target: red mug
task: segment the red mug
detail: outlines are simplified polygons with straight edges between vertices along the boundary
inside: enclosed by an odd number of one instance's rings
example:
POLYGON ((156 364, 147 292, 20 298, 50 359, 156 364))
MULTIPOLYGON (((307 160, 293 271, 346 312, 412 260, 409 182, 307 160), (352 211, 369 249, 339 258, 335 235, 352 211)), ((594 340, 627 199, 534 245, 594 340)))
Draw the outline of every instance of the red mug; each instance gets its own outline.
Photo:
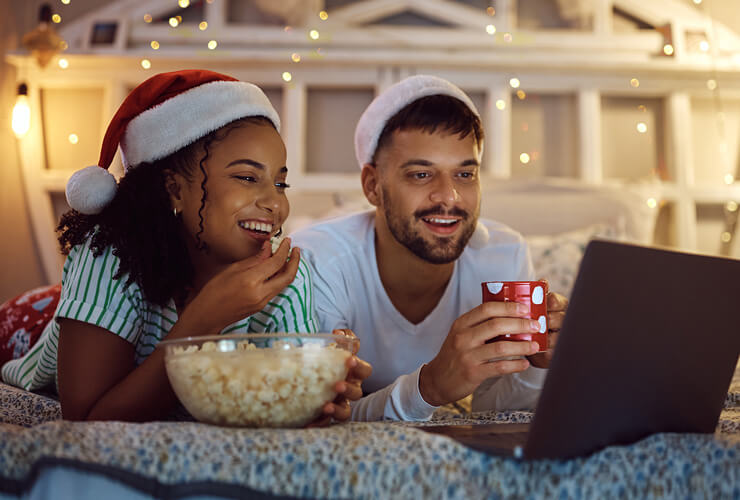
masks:
POLYGON ((482 301, 487 302, 491 301, 514 302, 525 304, 530 308, 529 314, 525 317, 539 321, 540 329, 538 333, 530 334, 508 334, 502 335, 492 340, 526 340, 527 336, 539 344, 539 352, 547 351, 548 345, 547 302, 548 285, 546 281, 493 281, 481 283, 482 289, 482 301))

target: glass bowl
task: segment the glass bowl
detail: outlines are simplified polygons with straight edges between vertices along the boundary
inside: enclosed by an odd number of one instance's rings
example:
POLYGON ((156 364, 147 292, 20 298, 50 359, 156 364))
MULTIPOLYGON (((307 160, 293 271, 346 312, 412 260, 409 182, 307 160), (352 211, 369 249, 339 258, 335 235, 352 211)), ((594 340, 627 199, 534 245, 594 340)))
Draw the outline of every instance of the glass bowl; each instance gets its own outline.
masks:
POLYGON ((335 383, 346 378, 348 369, 345 362, 359 346, 359 339, 335 334, 300 334, 272 333, 268 334, 238 334, 196 337, 161 341, 157 347, 165 350, 164 356, 168 378, 180 402, 199 421, 218 425, 260 427, 302 427, 320 416, 324 404, 336 398, 335 383))

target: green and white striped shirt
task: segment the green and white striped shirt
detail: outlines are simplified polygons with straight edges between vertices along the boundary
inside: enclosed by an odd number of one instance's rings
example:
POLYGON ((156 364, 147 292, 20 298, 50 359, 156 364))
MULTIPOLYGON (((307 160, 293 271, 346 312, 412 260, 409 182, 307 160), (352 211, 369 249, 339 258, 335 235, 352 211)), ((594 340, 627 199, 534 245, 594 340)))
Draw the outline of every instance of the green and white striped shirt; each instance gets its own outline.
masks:
MULTIPOLYGON (((93 256, 89 238, 85 244, 73 247, 63 266, 61 297, 53 319, 47 326, 37 342, 24 357, 6 363, 2 368, 3 382, 29 390, 38 389, 56 381, 59 328, 56 318, 70 318, 99 326, 123 338, 135 346, 135 360, 137 365, 153 352, 156 346, 168 333, 178 318, 173 299, 164 307, 147 302, 136 282, 125 288, 126 276, 114 280, 120 262, 109 246, 99 257, 93 256)), ((263 310, 228 326, 220 333, 290 332, 317 333, 313 299, 312 282, 308 266, 301 260, 294 282, 271 300, 263 310)))

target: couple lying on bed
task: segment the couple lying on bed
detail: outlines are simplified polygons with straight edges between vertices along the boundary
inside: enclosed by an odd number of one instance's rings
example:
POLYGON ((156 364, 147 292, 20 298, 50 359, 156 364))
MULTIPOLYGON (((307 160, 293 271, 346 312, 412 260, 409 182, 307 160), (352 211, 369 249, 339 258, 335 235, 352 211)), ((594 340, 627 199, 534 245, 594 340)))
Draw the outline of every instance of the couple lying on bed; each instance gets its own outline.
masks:
POLYGON ((78 420, 151 420, 168 416, 178 401, 168 382, 159 341, 201 334, 283 331, 284 320, 301 332, 335 331, 360 337, 359 355, 350 358, 347 379, 336 383, 337 398, 325 405, 318 424, 332 420, 429 419, 436 408, 474 394, 473 409, 532 409, 538 396, 567 303, 563 295, 548 294, 550 351, 538 353, 536 341, 485 341, 506 333, 536 333, 540 328, 517 303, 481 302, 480 283, 487 280, 535 280, 527 246, 519 234, 493 221, 479 220, 481 157, 484 137, 479 114, 467 95, 447 81, 431 76, 413 76, 389 88, 371 103, 356 126, 355 146, 364 194, 376 210, 325 222, 299 232, 270 250, 288 214, 286 150, 279 134, 279 117, 259 87, 210 71, 191 70, 155 75, 132 91, 113 118, 104 138, 99 164, 76 172, 67 185, 67 199, 73 210, 63 215, 57 231, 66 258, 60 291, 44 303, 54 315, 25 356, 3 364, 3 381, 31 390, 56 383, 64 418, 78 420), (126 171, 118 184, 107 170, 119 145, 126 171))

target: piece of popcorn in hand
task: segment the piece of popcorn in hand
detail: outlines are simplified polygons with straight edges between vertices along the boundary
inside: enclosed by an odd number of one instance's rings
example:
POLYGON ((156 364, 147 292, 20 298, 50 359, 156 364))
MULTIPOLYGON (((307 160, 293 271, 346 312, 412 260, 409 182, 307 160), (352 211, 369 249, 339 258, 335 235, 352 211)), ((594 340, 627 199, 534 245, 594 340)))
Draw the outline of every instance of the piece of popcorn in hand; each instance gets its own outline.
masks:
POLYGON ((274 236, 270 238, 271 247, 272 255, 276 252, 282 241, 285 237, 284 233, 281 232, 279 235, 274 236))

